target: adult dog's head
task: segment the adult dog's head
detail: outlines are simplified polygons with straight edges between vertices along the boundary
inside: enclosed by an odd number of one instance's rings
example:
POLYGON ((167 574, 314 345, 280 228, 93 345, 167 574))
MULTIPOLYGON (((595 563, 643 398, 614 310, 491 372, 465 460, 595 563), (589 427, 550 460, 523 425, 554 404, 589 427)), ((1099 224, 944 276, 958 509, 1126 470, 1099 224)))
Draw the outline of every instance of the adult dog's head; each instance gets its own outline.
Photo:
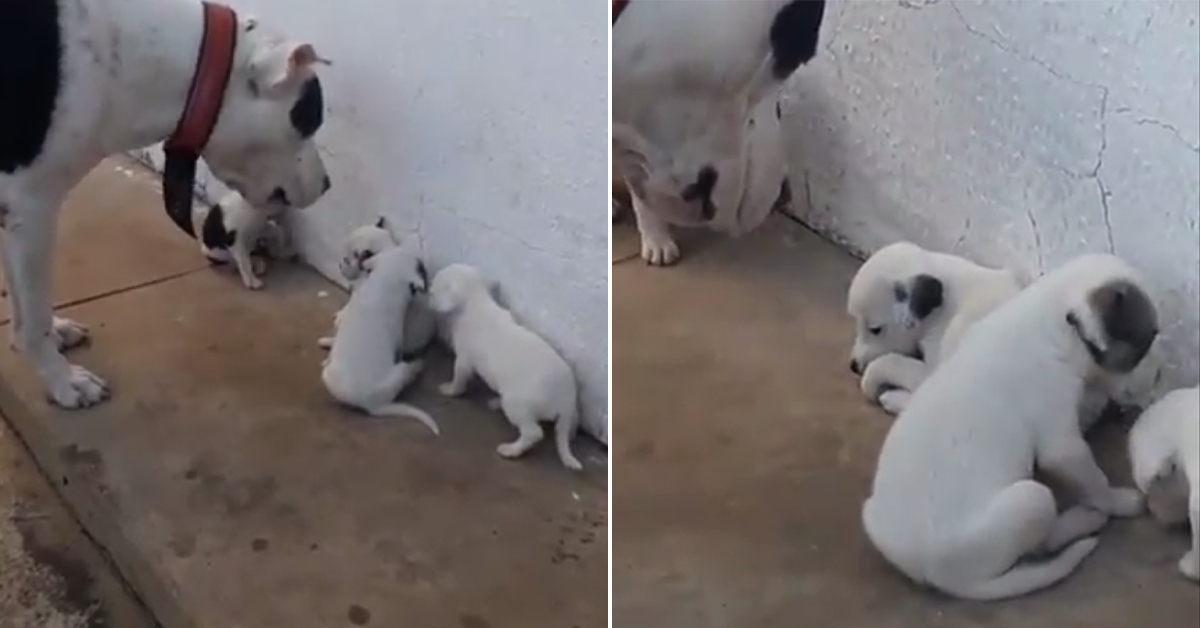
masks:
POLYGON ((483 275, 477 268, 464 264, 449 264, 435 274, 429 288, 429 301, 431 309, 441 315, 453 314, 465 306, 470 300, 484 296, 489 296, 496 283, 483 275))
POLYGON ((355 229, 347 238, 344 244, 343 255, 339 263, 339 270, 343 277, 349 281, 356 281, 365 271, 364 264, 377 255, 385 251, 398 246, 399 242, 383 217, 379 217, 376 222, 355 229))
POLYGON ((1062 322, 1078 341, 1096 367, 1105 372, 1123 374, 1132 372, 1147 355, 1159 332, 1157 309, 1144 286, 1144 282, 1134 269, 1117 257, 1104 254, 1090 254, 1073 259, 1053 273, 1064 297, 1062 322))
POLYGON ((856 322, 856 334, 849 366, 854 373, 861 373, 870 362, 887 353, 896 353, 921 358, 920 343, 927 330, 927 321, 942 308, 944 300, 944 283, 934 273, 925 250, 909 242, 897 242, 882 248, 866 260, 853 279, 847 296, 847 312, 856 322))
POLYGON ((314 69, 316 65, 328 62, 319 57, 312 45, 293 41, 269 33, 252 18, 240 20, 232 71, 219 117, 202 155, 215 177, 246 198, 251 205, 262 206, 272 204, 305 208, 316 202, 330 187, 330 180, 313 139, 324 120, 324 104, 321 84, 314 69))

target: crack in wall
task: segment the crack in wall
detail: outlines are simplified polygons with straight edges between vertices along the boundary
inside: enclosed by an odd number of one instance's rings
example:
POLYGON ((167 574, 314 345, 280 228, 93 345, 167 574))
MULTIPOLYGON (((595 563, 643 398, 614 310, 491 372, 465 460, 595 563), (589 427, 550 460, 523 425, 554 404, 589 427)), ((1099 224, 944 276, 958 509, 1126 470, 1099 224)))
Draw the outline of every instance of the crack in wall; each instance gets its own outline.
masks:
POLYGON ((1033 231, 1035 248, 1037 259, 1039 274, 1044 274, 1045 270, 1043 250, 1039 226, 1037 221, 1033 213, 1032 209, 1026 209, 1026 215, 1033 231))
POLYGON ((1135 125, 1142 126, 1148 125, 1157 127, 1167 131, 1176 139, 1185 146, 1193 153, 1200 154, 1200 146, 1192 143, 1186 139, 1180 129, 1174 125, 1157 119, 1144 117, 1136 120, 1135 125))

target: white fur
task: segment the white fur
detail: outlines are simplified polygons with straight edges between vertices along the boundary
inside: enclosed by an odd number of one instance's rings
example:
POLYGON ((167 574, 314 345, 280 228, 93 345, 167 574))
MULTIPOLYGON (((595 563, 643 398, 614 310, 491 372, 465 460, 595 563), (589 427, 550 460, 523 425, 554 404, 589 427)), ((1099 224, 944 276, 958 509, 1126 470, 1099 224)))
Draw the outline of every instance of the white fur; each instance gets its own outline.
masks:
POLYGON ((672 265, 681 253, 670 232, 670 225, 703 226, 736 235, 748 232, 764 222, 779 195, 787 173, 776 108, 782 83, 772 78, 769 33, 777 15, 791 0, 761 0, 753 2, 632 2, 612 29, 612 151, 614 163, 629 187, 641 240, 641 256, 652 265, 672 265), (681 193, 706 164, 719 174, 711 196, 715 217, 705 221, 697 203, 684 200, 681 193))
POLYGON ((209 248, 203 243, 202 228, 212 208, 202 203, 195 203, 193 210, 193 230, 197 235, 201 253, 206 257, 218 262, 234 264, 245 287, 252 290, 262 289, 263 283, 259 277, 265 269, 257 264, 251 254, 255 247, 266 234, 274 241, 284 240, 287 236, 277 233, 271 234, 272 229, 279 230, 284 229, 280 221, 286 211, 286 207, 269 204, 261 207, 251 205, 239 193, 231 192, 219 202, 225 231, 235 233, 233 241, 228 248, 209 248))
MULTIPOLYGON (((339 263, 339 271, 348 282, 352 291, 369 273, 370 260, 383 252, 401 244, 384 218, 380 217, 375 223, 357 228, 348 237, 344 245, 343 256, 339 263)), ((436 335, 438 323, 436 315, 430 307, 427 293, 421 291, 412 297, 404 314, 404 328, 400 355, 410 356, 422 351, 436 335)), ((332 346, 333 337, 323 337, 318 340, 318 346, 325 348, 332 346)), ((338 325, 339 313, 334 319, 334 330, 338 325)))
POLYGON ((850 361, 862 371, 861 389, 869 399, 877 400, 893 415, 902 410, 909 396, 938 364, 952 352, 966 330, 1019 292, 1027 281, 1011 270, 986 268, 962 257, 926 250, 910 242, 897 242, 880 249, 866 260, 853 279, 847 296, 847 311, 855 321, 856 334, 850 361), (921 321, 913 317, 906 303, 897 303, 896 285, 908 288, 914 277, 924 274, 934 278, 942 283, 943 303, 921 321), (923 359, 911 356, 919 353, 923 359))
MULTIPOLYGON (((173 133, 187 98, 203 28, 201 3, 188 0, 59 0, 64 76, 49 131, 38 159, 29 167, 0 177, 0 251, 10 296, 14 344, 37 373, 53 403, 66 408, 89 407, 109 397, 109 387, 103 379, 67 361, 61 351, 87 339, 84 325, 52 316, 51 267, 59 209, 65 196, 91 169, 109 155, 155 144, 173 133)), ((324 193, 325 169, 312 140, 299 141, 288 115, 317 59, 312 47, 268 33, 267 29, 244 17, 240 22, 233 72, 220 117, 202 156, 216 177, 257 205, 266 201, 275 188, 282 187, 295 207, 310 206, 324 193)))
POLYGON ((461 395, 475 373, 499 395, 498 406, 519 432, 517 440, 497 446, 498 453, 507 458, 519 457, 545 437, 539 421, 555 421, 556 448, 562 464, 572 470, 582 470, 582 465, 570 450, 570 443, 578 427, 577 383, 569 365, 548 343, 516 322, 512 315, 493 300, 490 282, 475 268, 461 264, 452 264, 439 271, 431 282, 430 301, 433 308, 444 320, 455 359, 452 379, 439 388, 447 396, 461 395))
POLYGON ((1129 454, 1135 483, 1146 496, 1150 511, 1164 524, 1190 523, 1192 539, 1191 549, 1178 563, 1180 574, 1194 581, 1200 580, 1200 386, 1173 390, 1146 409, 1131 430, 1129 437, 1129 454))
POLYGON ((418 376, 424 365, 419 361, 396 361, 396 355, 402 343, 405 313, 413 292, 425 292, 427 287, 417 256, 403 247, 394 247, 366 261, 371 271, 339 314, 337 329, 322 371, 322 379, 331 395, 340 402, 376 416, 407 416, 415 418, 424 424, 435 434, 441 433, 438 426, 428 414, 416 407, 394 400, 418 376))
POLYGON ((958 597, 985 600, 1018 596, 1044 588, 1070 575, 1097 545, 1094 535, 1110 516, 1134 516, 1143 510, 1138 491, 1111 487, 1083 438, 1076 414, 1087 376, 1098 367, 1066 317, 1073 312, 1092 336, 1098 336, 1096 317, 1084 300, 1091 290, 1118 277, 1145 286, 1132 268, 1113 256, 1087 254, 1047 274, 970 328, 957 347, 918 389, 894 423, 882 446, 871 496, 864 504, 862 516, 867 536, 886 559, 911 578, 958 597), (1035 467, 1062 480, 1080 498, 1080 505, 1060 513, 1051 490, 1031 478, 1035 467), (1041 552, 1059 553, 1041 562, 1017 564, 1020 560, 1041 552))

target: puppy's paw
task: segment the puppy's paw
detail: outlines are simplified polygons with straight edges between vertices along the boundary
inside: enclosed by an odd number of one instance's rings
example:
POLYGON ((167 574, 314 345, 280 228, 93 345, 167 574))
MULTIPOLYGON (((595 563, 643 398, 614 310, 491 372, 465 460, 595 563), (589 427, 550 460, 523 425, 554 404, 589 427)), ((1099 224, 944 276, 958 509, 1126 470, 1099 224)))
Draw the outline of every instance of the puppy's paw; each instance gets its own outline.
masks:
POLYGON ((642 233, 641 238, 641 257, 649 264, 655 266, 667 266, 676 263, 680 257, 680 249, 673 239, 667 234, 650 234, 642 233))
POLYGON ((334 337, 320 337, 317 342, 318 347, 324 349, 330 349, 333 345, 334 337))
POLYGON ((465 390, 465 386, 458 386, 455 382, 451 381, 439 385, 438 390, 442 395, 449 397, 455 397, 461 395, 465 390))
POLYGON ((109 398, 110 391, 106 382, 94 374, 80 366, 70 365, 69 376, 59 381, 49 383, 48 396, 54 404, 67 409, 78 409, 93 406, 109 398))
POLYGON ((521 446, 515 443, 505 443, 497 446, 496 450, 499 455, 507 459, 514 459, 520 457, 525 451, 521 446))
POLYGON ((899 415, 907 406, 911 397, 911 393, 901 389, 891 389, 880 394, 878 401, 879 405, 887 412, 892 415, 899 415))
POLYGON ((1186 578, 1193 581, 1200 581, 1200 553, 1195 548, 1181 559, 1178 565, 1180 573, 1186 578))
POLYGON ((1143 513, 1145 509, 1145 501, 1141 492, 1131 488, 1110 488, 1107 511, 1111 516, 1127 518, 1135 517, 1143 513))
POLYGON ((243 278, 243 283, 246 288, 250 290, 259 290, 263 288, 263 281, 254 275, 243 278))
POLYGON ((269 262, 264 257, 251 257, 251 272, 257 276, 265 275, 269 269, 269 262))
POLYGON ((83 345, 88 341, 89 331, 87 327, 70 319, 62 318, 55 316, 52 323, 52 331, 57 348, 61 352, 83 345))

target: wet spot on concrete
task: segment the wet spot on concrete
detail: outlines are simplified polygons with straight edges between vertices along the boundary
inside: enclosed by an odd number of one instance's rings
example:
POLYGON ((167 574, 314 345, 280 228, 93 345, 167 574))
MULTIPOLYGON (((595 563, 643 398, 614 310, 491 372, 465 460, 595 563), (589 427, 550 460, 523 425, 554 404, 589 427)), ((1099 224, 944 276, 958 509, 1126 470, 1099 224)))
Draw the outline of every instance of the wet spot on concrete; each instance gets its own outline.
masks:
POLYGON ((369 610, 356 604, 350 606, 347 615, 350 622, 355 625, 360 626, 366 625, 370 622, 371 614, 369 610))
POLYGON ((254 552, 262 552, 269 548, 269 540, 262 538, 257 538, 252 541, 251 546, 254 552))
POLYGON ((85 565, 57 548, 41 543, 33 528, 27 525, 17 524, 17 530, 21 536, 23 550, 37 563, 44 566, 57 577, 60 586, 49 592, 51 602, 57 610, 68 615, 81 615, 87 617, 86 628, 105 628, 111 624, 105 611, 96 604, 97 598, 94 591, 95 581, 85 565))
POLYGON ((468 613, 460 615, 459 622, 461 628, 491 628, 490 622, 482 616, 468 613))
POLYGON ((193 480, 197 478, 199 473, 195 468, 193 468, 186 471, 184 475, 185 479, 189 480, 193 480))
POLYGON ((100 467, 103 463, 103 459, 101 455, 97 450, 91 449, 81 449, 77 444, 70 444, 60 448, 60 457, 66 462, 73 465, 81 465, 93 467, 100 467))
POLYGON ((168 546, 175 555, 180 558, 188 558, 194 554, 196 546, 196 540, 194 535, 185 533, 181 533, 172 538, 168 546))
POLYGON ((656 451, 656 445, 651 441, 641 441, 634 444, 628 451, 628 455, 631 459, 638 460, 646 460, 652 458, 656 451))

